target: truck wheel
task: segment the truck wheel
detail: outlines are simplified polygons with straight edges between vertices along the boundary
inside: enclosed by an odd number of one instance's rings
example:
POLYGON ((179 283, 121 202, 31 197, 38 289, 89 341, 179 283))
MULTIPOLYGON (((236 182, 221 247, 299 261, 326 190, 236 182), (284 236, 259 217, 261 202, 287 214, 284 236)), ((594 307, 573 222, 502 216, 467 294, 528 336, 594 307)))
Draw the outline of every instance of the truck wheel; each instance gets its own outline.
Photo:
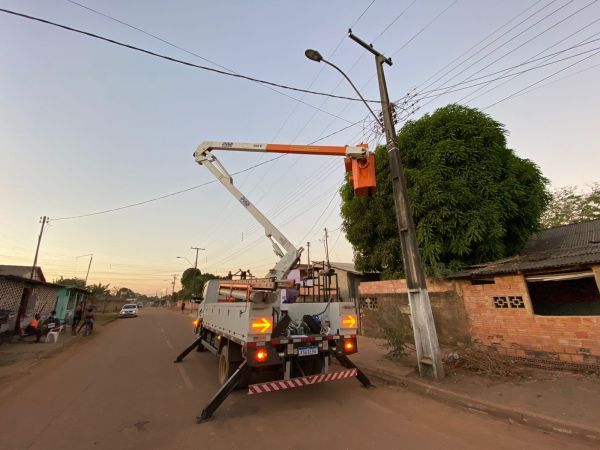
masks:
POLYGON ((218 367, 218 378, 219 384, 223 385, 231 376, 237 368, 230 360, 229 355, 229 350, 228 345, 224 345, 219 356, 218 367))

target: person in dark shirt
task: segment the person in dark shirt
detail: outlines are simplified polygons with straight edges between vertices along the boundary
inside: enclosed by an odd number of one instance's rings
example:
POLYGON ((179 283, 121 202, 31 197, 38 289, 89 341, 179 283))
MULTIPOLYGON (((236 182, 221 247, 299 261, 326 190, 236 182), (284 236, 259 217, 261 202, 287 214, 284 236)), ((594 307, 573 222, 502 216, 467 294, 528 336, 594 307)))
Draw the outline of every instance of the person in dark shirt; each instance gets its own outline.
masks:
POLYGON ((42 332, 47 332, 59 327, 60 326, 60 322, 58 318, 56 316, 56 311, 52 310, 54 311, 51 311, 50 315, 43 323, 42 332))
POLYGON ((75 335, 77 331, 77 326, 80 324, 82 317, 83 312, 81 303, 79 306, 78 304, 74 313, 72 325, 71 330, 72 335, 75 335))

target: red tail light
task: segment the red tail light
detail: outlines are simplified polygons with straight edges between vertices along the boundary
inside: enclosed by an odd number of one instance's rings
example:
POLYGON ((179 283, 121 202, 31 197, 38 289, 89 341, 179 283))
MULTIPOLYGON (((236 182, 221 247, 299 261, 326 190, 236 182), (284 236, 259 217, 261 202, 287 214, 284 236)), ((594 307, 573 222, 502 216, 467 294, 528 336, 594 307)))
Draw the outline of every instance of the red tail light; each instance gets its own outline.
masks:
POLYGON ((344 349, 346 353, 350 353, 354 352, 355 348, 355 346, 354 342, 350 340, 346 340, 344 343, 344 349))
POLYGON ((255 355, 254 355, 257 362, 262 363, 266 361, 268 357, 268 353, 266 349, 258 349, 255 353, 255 355))

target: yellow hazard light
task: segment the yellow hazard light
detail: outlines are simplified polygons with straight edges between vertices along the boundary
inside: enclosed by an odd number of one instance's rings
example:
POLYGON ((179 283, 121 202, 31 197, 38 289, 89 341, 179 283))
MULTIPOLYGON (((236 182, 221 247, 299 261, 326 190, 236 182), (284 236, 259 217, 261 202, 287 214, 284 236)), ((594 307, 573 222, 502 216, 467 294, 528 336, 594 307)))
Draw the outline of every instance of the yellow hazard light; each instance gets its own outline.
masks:
POLYGON ((355 315, 347 315, 342 318, 342 323, 344 328, 355 328, 357 322, 356 317, 355 315))
POLYGON ((199 320, 197 319, 193 321, 194 326, 197 328, 199 324, 199 320))
POLYGON ((255 332, 261 333, 265 333, 269 332, 272 328, 272 324, 271 319, 266 317, 263 317, 252 321, 251 325, 251 329, 255 332))

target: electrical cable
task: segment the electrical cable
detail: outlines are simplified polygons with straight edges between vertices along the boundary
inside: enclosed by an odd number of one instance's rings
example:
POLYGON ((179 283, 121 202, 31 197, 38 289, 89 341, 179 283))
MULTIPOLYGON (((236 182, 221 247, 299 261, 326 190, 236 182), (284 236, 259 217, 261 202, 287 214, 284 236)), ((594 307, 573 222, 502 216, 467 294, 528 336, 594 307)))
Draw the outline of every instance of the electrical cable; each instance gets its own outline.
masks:
MULTIPOLYGON (((12 15, 26 19, 46 24, 97 39, 119 46, 150 55, 159 58, 198 69, 236 78, 242 79, 293 91, 322 96, 352 101, 363 101, 359 98, 341 96, 289 86, 235 73, 233 73, 196 64, 183 60, 158 53, 89 32, 33 16, 2 8, 0 8, 0 12, 12 15)), ((371 103, 380 103, 380 100, 365 100, 371 103)))
MULTIPOLYGON (((438 86, 438 88, 445 86, 449 82, 468 70, 509 43, 553 15, 573 2, 575 0, 569 0, 568 2, 560 6, 537 21, 533 24, 529 26, 495 48, 478 59, 474 62, 470 64, 438 86)), ((552 0, 550 3, 534 13, 514 27, 510 31, 530 18, 556 1, 557 0, 552 0)), ((490 44, 496 41, 494 39, 490 44)), ((430 100, 427 104, 434 100, 430 100)))

